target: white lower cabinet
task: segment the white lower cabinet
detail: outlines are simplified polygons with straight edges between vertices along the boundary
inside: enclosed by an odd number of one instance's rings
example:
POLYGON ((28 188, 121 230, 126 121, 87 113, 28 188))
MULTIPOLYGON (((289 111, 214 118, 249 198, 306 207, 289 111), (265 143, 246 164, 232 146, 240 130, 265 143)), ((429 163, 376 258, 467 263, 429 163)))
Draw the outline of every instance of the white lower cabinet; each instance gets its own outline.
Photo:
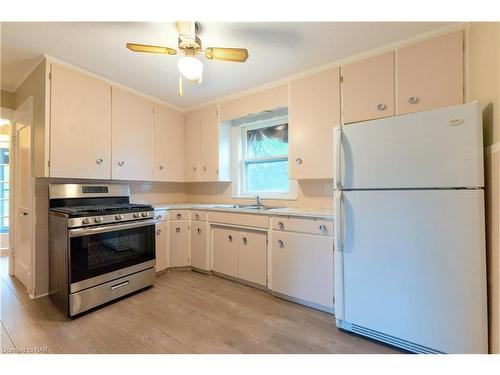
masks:
POLYGON ((238 253, 238 278, 247 281, 263 286, 267 286, 267 232, 247 231, 243 231, 239 233, 238 253))
POLYGON ((185 220, 181 220, 177 221, 171 221, 169 225, 169 267, 176 267, 189 266, 189 221, 185 220))
POLYGON ((191 261, 191 266, 195 268, 207 271, 211 270, 210 269, 210 260, 208 248, 207 243, 207 230, 208 226, 206 222, 196 221, 192 221, 191 226, 191 239, 190 243, 191 261))
POLYGON ((165 270, 168 266, 168 254, 167 256, 168 250, 168 225, 166 221, 156 223, 156 238, 155 243, 156 251, 155 258, 156 256, 155 271, 158 272, 165 270))
POLYGON ((272 242, 271 249, 272 253, 271 276, 272 291, 330 309, 333 309, 333 237, 327 236, 276 231, 272 231, 272 242))
POLYGON ((238 276, 238 244, 239 232, 236 230, 223 227, 214 226, 212 232, 212 243, 213 263, 212 265, 213 271, 237 278, 238 276))

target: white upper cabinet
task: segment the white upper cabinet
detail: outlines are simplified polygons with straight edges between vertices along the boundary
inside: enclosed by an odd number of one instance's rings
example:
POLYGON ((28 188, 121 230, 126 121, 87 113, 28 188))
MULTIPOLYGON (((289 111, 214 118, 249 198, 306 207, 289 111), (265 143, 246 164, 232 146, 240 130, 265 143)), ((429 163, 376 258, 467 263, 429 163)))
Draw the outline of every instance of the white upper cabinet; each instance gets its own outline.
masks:
POLYGON ((186 181, 190 182, 201 181, 207 182, 220 181, 230 181, 230 127, 229 123, 219 123, 218 109, 217 104, 186 113, 185 130, 185 173, 186 181))
POLYGON ((111 86, 105 82, 71 69, 51 63, 50 110, 50 177, 102 179, 108 179, 112 176, 110 170, 111 164, 111 86))
POLYGON ((153 102, 147 99, 124 90, 113 87, 112 90, 112 178, 120 180, 129 180, 152 181, 153 122, 153 102))
POLYGON ((165 105, 154 103, 154 110, 153 141, 153 181, 163 181, 184 182, 184 114, 181 112, 165 105))
POLYGON ((392 116, 395 116, 395 91, 394 84, 395 76, 394 57, 395 53, 392 51, 387 53, 358 61, 341 67, 342 83, 342 116, 344 124, 392 116))
POLYGON ((333 155, 333 127, 340 123, 340 81, 339 68, 335 68, 295 80, 290 82, 290 105, 289 109, 290 135, 289 145, 290 169, 290 177, 296 179, 306 179, 333 178, 333 161, 331 155, 333 155))
POLYGON ((463 30, 455 32, 434 38, 398 49, 396 57, 397 65, 397 99, 398 103, 397 114, 404 114, 461 104, 463 103, 464 75, 463 30))

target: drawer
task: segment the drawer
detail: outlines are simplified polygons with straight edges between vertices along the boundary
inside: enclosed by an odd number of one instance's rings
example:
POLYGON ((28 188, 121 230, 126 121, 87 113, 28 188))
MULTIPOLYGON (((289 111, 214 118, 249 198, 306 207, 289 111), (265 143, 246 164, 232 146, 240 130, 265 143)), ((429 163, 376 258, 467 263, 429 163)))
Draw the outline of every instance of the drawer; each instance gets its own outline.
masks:
POLYGON ((269 223, 269 219, 267 215, 251 214, 232 213, 224 212, 208 212, 208 221, 212 223, 216 223, 229 224, 249 227, 268 228, 269 223))
POLYGON ((191 220, 202 221, 206 221, 207 217, 207 212, 205 211, 193 211, 195 210, 191 211, 191 220))
POLYGON ((189 215, 190 211, 188 210, 169 210, 169 218, 172 220, 188 220, 190 216, 189 215))
POLYGON ((168 211, 165 209, 161 209, 163 210, 156 210, 154 211, 155 219, 158 221, 166 221, 168 218, 168 211))
POLYGON ((278 231, 282 231, 304 233, 324 235, 329 236, 333 236, 333 221, 321 219, 293 218, 285 217, 271 217, 271 229, 278 231))

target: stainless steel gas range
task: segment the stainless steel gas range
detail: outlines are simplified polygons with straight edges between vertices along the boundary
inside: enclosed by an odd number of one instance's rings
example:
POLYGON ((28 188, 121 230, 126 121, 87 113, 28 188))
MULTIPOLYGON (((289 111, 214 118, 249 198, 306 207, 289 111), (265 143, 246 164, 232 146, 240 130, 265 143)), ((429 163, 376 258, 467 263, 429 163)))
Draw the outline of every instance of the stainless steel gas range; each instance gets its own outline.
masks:
POLYGON ((74 316, 92 308, 153 284, 155 277, 155 226, 154 211, 151 205, 131 204, 129 200, 129 185, 75 184, 50 184, 49 189, 49 207, 50 297, 68 316, 74 316))

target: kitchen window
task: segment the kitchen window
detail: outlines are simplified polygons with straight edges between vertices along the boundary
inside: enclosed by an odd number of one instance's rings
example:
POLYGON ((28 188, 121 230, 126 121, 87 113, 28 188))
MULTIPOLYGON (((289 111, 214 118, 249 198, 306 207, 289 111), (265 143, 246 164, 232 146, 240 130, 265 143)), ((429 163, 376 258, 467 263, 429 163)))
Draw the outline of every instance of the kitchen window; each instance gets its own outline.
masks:
POLYGON ((243 123, 237 127, 239 142, 239 154, 237 190, 236 195, 240 197, 254 197, 258 195, 264 198, 270 198, 281 199, 294 198, 295 192, 293 184, 289 178, 288 153, 288 133, 289 129, 288 116, 272 117, 268 112, 264 119, 255 119, 251 122, 243 123))

